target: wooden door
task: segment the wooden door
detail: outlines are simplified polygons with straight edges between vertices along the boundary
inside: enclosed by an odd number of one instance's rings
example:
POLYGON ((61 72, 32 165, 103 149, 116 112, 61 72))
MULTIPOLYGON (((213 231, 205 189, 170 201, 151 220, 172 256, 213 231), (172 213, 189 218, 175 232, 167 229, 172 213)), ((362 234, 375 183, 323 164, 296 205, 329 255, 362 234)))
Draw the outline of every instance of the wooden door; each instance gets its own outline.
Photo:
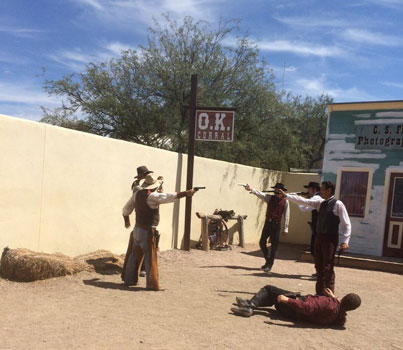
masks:
POLYGON ((390 178, 390 184, 388 196, 387 207, 386 221, 384 237, 383 254, 384 256, 397 257, 403 257, 403 173, 391 173, 390 178))

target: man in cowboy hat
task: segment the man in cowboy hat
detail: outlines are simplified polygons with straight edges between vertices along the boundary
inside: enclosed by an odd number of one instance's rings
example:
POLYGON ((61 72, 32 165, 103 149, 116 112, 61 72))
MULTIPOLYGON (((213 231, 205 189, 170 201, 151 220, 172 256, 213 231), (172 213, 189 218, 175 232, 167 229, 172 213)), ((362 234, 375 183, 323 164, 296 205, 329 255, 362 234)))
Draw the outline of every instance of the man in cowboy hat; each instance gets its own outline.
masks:
POLYGON ((283 235, 288 234, 289 214, 289 206, 288 202, 285 198, 285 195, 278 190, 288 191, 287 190, 282 183, 277 183, 273 188, 274 195, 267 194, 252 188, 248 185, 245 186, 245 189, 267 203, 266 218, 260 239, 259 244, 266 262, 261 268, 266 272, 270 272, 273 265, 278 244, 281 227, 282 218, 284 217, 283 231, 283 235), (267 247, 267 241, 270 238, 271 247, 270 256, 267 247))
MULTIPOLYGON (((312 233, 310 245, 310 251, 313 257, 314 255, 314 243, 316 235, 316 228, 318 212, 317 210, 311 207, 303 205, 298 205, 298 206, 301 211, 311 211, 311 220, 309 223, 311 230, 312 233)), ((316 197, 320 197, 320 187, 319 183, 315 182, 309 182, 309 184, 304 186, 307 190, 306 194, 305 192, 305 197, 309 199, 319 199, 316 197)))
POLYGON ((136 213, 136 221, 133 233, 133 247, 127 264, 124 279, 125 286, 136 285, 138 281, 138 275, 141 264, 144 258, 146 271, 146 288, 152 290, 160 291, 159 282, 157 256, 155 240, 155 229, 159 222, 159 205, 175 201, 176 199, 194 195, 195 190, 191 189, 183 192, 173 193, 167 193, 159 192, 158 189, 162 184, 161 177, 157 177, 149 173, 145 177, 140 190, 133 193, 133 194, 123 209, 123 215, 126 227, 130 225, 129 215, 134 209, 136 213))
POLYGON ((316 291, 317 295, 325 295, 326 288, 331 289, 334 293, 335 283, 334 260, 339 240, 339 225, 340 223, 342 234, 339 248, 340 252, 347 249, 351 234, 351 223, 346 209, 343 203, 335 198, 335 185, 329 181, 323 181, 321 185, 320 195, 315 198, 307 199, 297 195, 285 194, 282 190, 278 190, 285 195, 287 199, 299 205, 304 205, 312 208, 318 210, 317 225, 317 233, 314 245, 314 254, 315 266, 317 274, 316 291))
MULTIPOLYGON (((145 179, 146 175, 153 173, 153 171, 147 170, 149 169, 145 166, 141 166, 137 167, 137 175, 134 177, 135 179, 131 186, 131 189, 133 193, 141 189, 140 182, 145 179)), ((127 263, 133 247, 133 236, 131 231, 129 239, 128 246, 125 257, 122 271, 121 276, 122 280, 124 280, 124 278, 126 270, 127 263)), ((144 263, 141 266, 140 276, 144 277, 146 275, 144 263)), ((125 221, 125 227, 130 229, 130 225, 127 226, 125 221)), ((130 211, 129 216, 131 213, 130 211)))
POLYGON ((154 172, 149 170, 148 169, 146 166, 140 166, 138 167, 137 168, 137 175, 133 178, 135 178, 135 180, 132 184, 132 191, 134 192, 141 189, 140 186, 140 182, 149 174, 154 172))

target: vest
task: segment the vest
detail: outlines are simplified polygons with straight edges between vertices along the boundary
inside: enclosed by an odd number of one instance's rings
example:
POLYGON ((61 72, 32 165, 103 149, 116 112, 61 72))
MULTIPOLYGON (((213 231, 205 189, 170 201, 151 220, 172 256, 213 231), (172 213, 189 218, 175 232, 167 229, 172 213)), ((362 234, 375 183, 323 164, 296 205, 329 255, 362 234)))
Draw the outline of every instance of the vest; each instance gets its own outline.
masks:
POLYGON ((155 209, 150 208, 147 203, 147 199, 151 192, 150 190, 145 189, 143 190, 139 190, 136 195, 135 203, 136 221, 136 226, 146 229, 150 231, 152 226, 158 226, 160 218, 159 212, 159 208, 155 209))
POLYGON ((272 196, 269 201, 267 208, 266 215, 266 219, 270 219, 275 222, 280 223, 283 214, 286 201, 286 199, 284 196, 282 199, 278 199, 276 196, 272 196))
POLYGON ((338 235, 338 231, 340 220, 338 216, 334 215, 333 210, 336 203, 337 199, 333 197, 329 199, 322 202, 319 209, 316 228, 318 234, 334 235, 338 235))

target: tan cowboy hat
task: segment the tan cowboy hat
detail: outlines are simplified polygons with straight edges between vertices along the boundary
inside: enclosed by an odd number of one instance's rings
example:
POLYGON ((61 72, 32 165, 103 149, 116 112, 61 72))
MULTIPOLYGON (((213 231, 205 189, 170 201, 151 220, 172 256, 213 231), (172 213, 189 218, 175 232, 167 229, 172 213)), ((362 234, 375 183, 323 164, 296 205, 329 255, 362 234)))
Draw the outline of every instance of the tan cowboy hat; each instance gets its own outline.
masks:
POLYGON ((163 180, 162 176, 156 177, 158 176, 151 174, 147 174, 141 186, 141 189, 152 189, 160 186, 163 181, 161 180, 163 180))

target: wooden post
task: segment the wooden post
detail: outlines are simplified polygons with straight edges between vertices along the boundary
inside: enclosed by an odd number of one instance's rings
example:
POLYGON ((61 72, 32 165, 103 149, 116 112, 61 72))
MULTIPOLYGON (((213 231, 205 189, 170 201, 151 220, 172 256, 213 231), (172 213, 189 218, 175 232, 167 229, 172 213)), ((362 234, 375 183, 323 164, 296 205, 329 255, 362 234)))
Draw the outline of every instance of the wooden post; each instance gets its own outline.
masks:
POLYGON ((243 216, 240 215, 239 214, 237 222, 238 221, 239 239, 239 244, 243 249, 244 247, 244 222, 243 224, 244 219, 243 216))
MULTIPOLYGON (((188 154, 187 171, 187 175, 186 190, 193 189, 193 175, 194 163, 195 139, 194 135, 195 131, 196 107, 197 101, 197 75, 193 74, 191 77, 191 96, 189 116, 188 143, 188 154)), ((188 252, 190 249, 190 241, 191 219, 192 197, 186 197, 185 216, 184 248, 188 252)))
POLYGON ((208 219, 207 214, 205 217, 201 218, 201 225, 202 245, 202 249, 205 251, 209 251, 209 247, 208 232, 208 219))

